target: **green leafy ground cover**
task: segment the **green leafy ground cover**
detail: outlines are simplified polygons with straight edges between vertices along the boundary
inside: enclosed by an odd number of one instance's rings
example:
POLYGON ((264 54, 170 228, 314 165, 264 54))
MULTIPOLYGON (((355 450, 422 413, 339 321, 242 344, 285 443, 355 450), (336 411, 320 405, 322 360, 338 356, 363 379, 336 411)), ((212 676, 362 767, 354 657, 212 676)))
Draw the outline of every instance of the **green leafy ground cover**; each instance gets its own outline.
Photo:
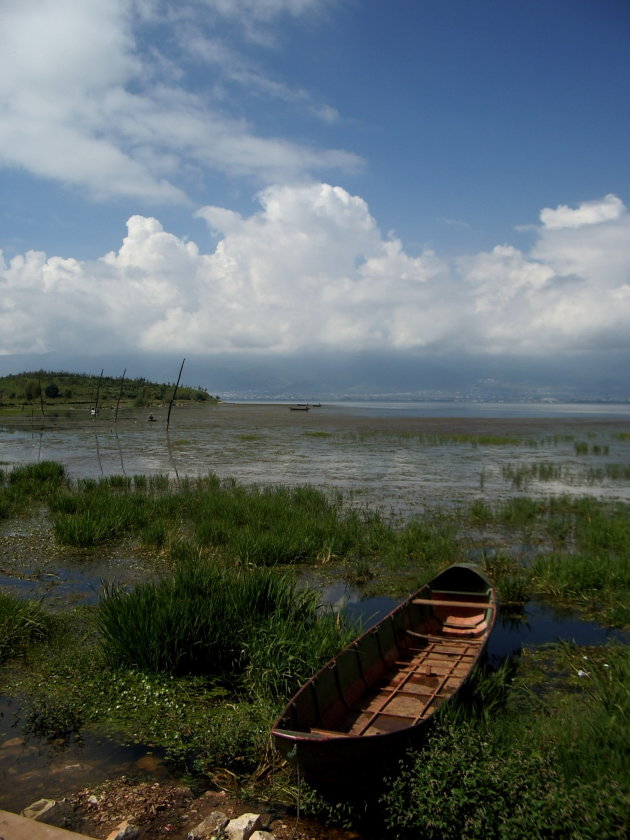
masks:
MULTIPOLYGON (((0 474, 0 515, 12 523, 42 504, 48 511, 51 546, 90 558, 123 539, 155 575, 132 588, 108 584, 97 606, 57 609, 5 595, 0 600, 0 645, 5 691, 25 699, 25 730, 50 738, 74 738, 89 727, 123 741, 153 744, 198 779, 212 780, 225 771, 270 800, 297 801, 295 779, 275 766, 268 739, 269 726, 288 695, 356 631, 331 613, 317 611, 317 594, 300 583, 305 569, 367 581, 370 593, 403 594, 431 577, 438 568, 476 553, 495 580, 502 599, 515 607, 536 594, 610 625, 630 628, 630 511, 627 505, 583 499, 514 499, 492 506, 477 502, 467 511, 435 512, 396 528, 373 512, 348 509, 340 495, 325 495, 311 488, 250 488, 212 476, 170 484, 166 478, 123 477, 71 482, 59 465, 46 462, 0 474), (529 545, 527 554, 506 550, 507 545, 529 545)), ((408 758, 369 800, 328 802, 300 788, 300 806, 365 829, 366 814, 378 837, 623 837, 628 827, 630 781, 626 757, 630 741, 630 661, 628 645, 610 645, 592 650, 561 645, 527 653, 497 674, 480 675, 465 703, 447 715, 434 732, 428 749, 408 758)))

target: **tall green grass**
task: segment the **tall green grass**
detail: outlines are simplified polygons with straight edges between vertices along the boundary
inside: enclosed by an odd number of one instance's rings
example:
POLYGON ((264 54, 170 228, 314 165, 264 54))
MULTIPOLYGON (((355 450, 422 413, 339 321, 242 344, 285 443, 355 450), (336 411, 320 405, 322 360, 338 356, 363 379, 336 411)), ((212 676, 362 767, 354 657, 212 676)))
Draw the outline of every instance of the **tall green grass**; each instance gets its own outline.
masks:
POLYGON ((99 606, 99 627, 107 660, 116 667, 131 667, 180 675, 201 674, 220 678, 232 684, 236 679, 252 691, 276 697, 283 696, 310 673, 315 664, 332 655, 345 637, 343 624, 318 613, 319 600, 317 591, 298 587, 293 577, 265 567, 231 567, 216 563, 184 550, 172 575, 157 582, 143 583, 130 591, 117 587, 108 587, 99 606))
POLYGON ((0 663, 10 658, 23 653, 32 642, 45 639, 49 629, 49 620, 39 603, 21 600, 0 590, 0 663))
POLYGON ((83 480, 74 487, 65 487, 50 497, 49 504, 55 537, 61 544, 79 547, 90 547, 132 536, 144 545, 165 548, 184 538, 196 547, 220 554, 224 559, 244 564, 268 566, 334 562, 346 565, 350 574, 359 569, 363 579, 371 577, 372 561, 390 569, 403 568, 412 563, 424 568, 427 563, 444 564, 458 556, 459 544, 450 518, 436 515, 395 528, 384 521, 379 513, 347 507, 340 493, 324 493, 312 487, 249 487, 211 475, 200 479, 184 479, 177 485, 139 481, 83 480))
POLYGON ((118 539, 127 533, 143 529, 151 515, 151 507, 145 494, 129 490, 125 484, 120 488, 115 487, 108 479, 103 481, 83 480, 75 490, 69 489, 55 495, 49 501, 54 534, 58 541, 65 545, 84 547, 98 545, 111 540, 118 539))
POLYGON ((64 467, 56 462, 43 461, 33 464, 19 466, 12 469, 0 471, 0 519, 25 512, 33 502, 41 502, 64 483, 66 479, 64 467))

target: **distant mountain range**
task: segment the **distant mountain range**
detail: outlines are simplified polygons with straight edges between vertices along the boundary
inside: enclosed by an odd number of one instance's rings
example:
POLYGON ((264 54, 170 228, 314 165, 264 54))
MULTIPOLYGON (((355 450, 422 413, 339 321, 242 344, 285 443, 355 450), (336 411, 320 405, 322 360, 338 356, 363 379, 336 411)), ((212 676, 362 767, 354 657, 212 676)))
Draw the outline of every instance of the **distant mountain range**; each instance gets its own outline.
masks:
MULTIPOLYGON (((385 353, 334 354, 329 352, 283 356, 240 354, 186 357, 182 380, 187 386, 203 388, 226 399, 313 400, 359 400, 363 399, 497 401, 515 402, 547 400, 625 402, 630 400, 630 360, 627 353, 594 353, 568 356, 536 357, 477 356, 433 353, 420 355, 385 353)), ((127 375, 165 382, 175 382, 183 357, 174 355, 84 356, 77 358, 52 353, 39 355, 0 356, 0 375, 38 369, 91 373, 119 377, 126 368, 127 375)))

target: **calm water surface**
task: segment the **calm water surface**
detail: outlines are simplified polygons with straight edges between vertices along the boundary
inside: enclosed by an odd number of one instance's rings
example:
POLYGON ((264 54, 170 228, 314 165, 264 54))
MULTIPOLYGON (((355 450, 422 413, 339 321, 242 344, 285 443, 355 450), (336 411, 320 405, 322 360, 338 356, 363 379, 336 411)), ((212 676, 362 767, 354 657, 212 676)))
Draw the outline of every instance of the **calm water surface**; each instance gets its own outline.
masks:
POLYGON ((287 404, 248 404, 195 408, 175 407, 167 430, 165 408, 153 412, 156 422, 147 422, 147 412, 122 412, 114 424, 112 409, 104 409, 94 421, 87 412, 23 420, 0 428, 0 464, 11 466, 47 459, 61 462, 76 478, 118 474, 163 474, 175 478, 213 474, 247 483, 305 485, 343 491, 353 502, 408 516, 440 504, 459 504, 482 498, 490 502, 513 495, 555 495, 566 493, 630 500, 630 405, 531 405, 435 403, 349 403, 325 405, 305 411, 290 411, 287 404), (543 481, 539 477, 542 464, 555 468, 543 481), (624 472, 612 478, 611 465, 624 468, 624 472))

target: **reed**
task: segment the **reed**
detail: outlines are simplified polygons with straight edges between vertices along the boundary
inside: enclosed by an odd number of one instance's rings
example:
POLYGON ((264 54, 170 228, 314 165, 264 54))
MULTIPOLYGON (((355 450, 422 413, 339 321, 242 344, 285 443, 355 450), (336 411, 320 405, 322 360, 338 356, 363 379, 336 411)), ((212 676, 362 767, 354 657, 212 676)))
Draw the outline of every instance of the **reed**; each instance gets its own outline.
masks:
POLYGON ((328 618, 318 614, 318 594, 314 590, 299 588, 292 576, 264 567, 229 567, 195 554, 189 547, 181 546, 173 575, 156 582, 140 584, 132 591, 109 586, 99 606, 99 627, 107 660, 115 667, 134 667, 153 672, 214 675, 231 684, 245 676, 244 683, 249 689, 282 696, 288 683, 294 686, 322 656, 331 656, 343 637, 341 622, 333 626, 328 618), (262 667, 265 675, 263 680, 258 674, 262 667))
POLYGON ((49 620, 39 603, 21 600, 0 590, 0 663, 1 663, 24 652, 31 643, 45 639, 49 629, 49 620))

